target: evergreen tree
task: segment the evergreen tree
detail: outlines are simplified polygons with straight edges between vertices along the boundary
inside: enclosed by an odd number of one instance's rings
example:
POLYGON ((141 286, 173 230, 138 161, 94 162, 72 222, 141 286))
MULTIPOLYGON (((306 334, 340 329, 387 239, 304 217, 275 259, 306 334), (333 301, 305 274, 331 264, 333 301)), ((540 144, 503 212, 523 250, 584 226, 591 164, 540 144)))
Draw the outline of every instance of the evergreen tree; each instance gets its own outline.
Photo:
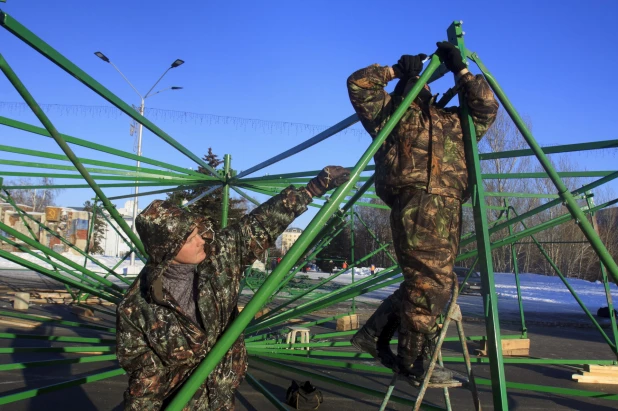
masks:
MULTIPOLYGON (((215 190, 214 192, 202 198, 195 203, 188 207, 192 213, 208 216, 212 221, 215 230, 221 228, 222 209, 221 211, 222 197, 222 190, 215 190)), ((247 212, 248 208, 247 201, 243 198, 234 198, 230 197, 229 201, 228 220, 228 226, 235 223, 247 212)), ((185 200, 190 200, 206 191, 211 187, 200 187, 198 188, 175 192, 168 194, 168 199, 179 205, 185 200)), ((208 165, 214 169, 223 164, 223 161, 209 148, 208 153, 202 158, 208 165)), ((196 172, 211 176, 210 172, 200 166, 196 172)))
MULTIPOLYGON (((90 254, 104 254, 104 250, 102 246, 102 241, 105 235, 106 228, 106 224, 104 218, 100 215, 105 210, 98 208, 97 211, 93 230, 91 240, 90 238, 89 249, 85 251, 90 254)), ((89 201, 85 201, 83 205, 84 211, 93 212, 93 204, 89 201)), ((94 223, 91 220, 90 224, 94 223)), ((92 216, 90 219, 92 220, 92 216)))

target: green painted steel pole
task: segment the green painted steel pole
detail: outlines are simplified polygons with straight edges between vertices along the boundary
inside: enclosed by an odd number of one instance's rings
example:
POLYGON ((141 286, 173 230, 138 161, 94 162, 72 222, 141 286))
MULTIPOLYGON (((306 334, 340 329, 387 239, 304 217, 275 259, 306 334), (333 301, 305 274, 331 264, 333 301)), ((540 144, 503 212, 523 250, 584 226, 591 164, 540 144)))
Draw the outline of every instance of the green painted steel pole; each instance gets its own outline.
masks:
MULTIPOLYGON (((615 354, 617 349, 616 345, 607 335, 600 325, 579 297, 575 289, 570 284, 559 268, 552 259, 541 244, 540 245, 533 235, 530 236, 543 256, 550 264, 553 269, 579 305, 588 317, 615 354)), ((525 223, 521 222, 523 227, 527 229, 525 223)))
POLYGON ((47 247, 44 246, 37 241, 33 240, 7 225, 3 223, 0 223, 0 230, 21 241, 36 249, 40 250, 53 257, 59 261, 89 277, 114 290, 114 292, 122 294, 125 290, 119 286, 104 278, 84 268, 80 265, 47 247))
POLYGON ((43 394, 83 384, 102 380, 124 374, 124 370, 120 369, 116 369, 108 371, 100 373, 88 375, 84 377, 34 389, 27 390, 0 397, 0 405, 8 404, 14 402, 37 396, 43 394))
POLYGON ((216 176, 218 174, 209 165, 182 145, 129 105, 123 101, 102 85, 37 36, 6 13, 0 11, 0 25, 72 76, 133 119, 145 127, 179 151, 216 176))
MULTIPOLYGON (((517 254, 516 247, 515 249, 516 241, 510 244, 511 257, 513 269, 515 277, 516 286, 517 292, 518 306, 520 314, 521 326, 522 338, 527 338, 527 328, 525 324, 525 320, 523 304, 520 281, 519 274, 517 254)), ((510 218, 509 213, 513 209, 509 204, 508 200, 504 198, 504 202, 506 209, 507 207, 506 216, 507 220, 510 218)), ((513 230, 512 225, 509 225, 509 235, 513 235, 513 230)))
POLYGON ((49 360, 35 361, 6 364, 0 364, 0 371, 6 371, 22 369, 28 369, 38 367, 65 365, 99 362, 116 360, 116 355, 101 355, 93 356, 89 356, 74 358, 49 360))
POLYGON ((231 161, 231 155, 225 153, 224 158, 224 174, 225 182, 223 186, 222 195, 222 207, 221 228, 227 227, 228 221, 230 185, 229 185, 231 161))
MULTIPOLYGON (((375 233, 371 230, 358 213, 354 212, 354 213, 359 220, 373 239, 377 242, 376 243, 382 246, 383 244, 378 238, 375 233)), ((385 253, 394 264, 398 264, 398 262, 386 248, 384 251, 385 253)))
MULTIPOLYGON (((353 285, 355 278, 355 269, 354 264, 352 264, 355 260, 354 254, 355 242, 354 233, 355 229, 354 213, 353 209, 350 213, 350 217, 351 221, 350 226, 351 248, 350 253, 350 258, 352 266, 351 267, 352 272, 351 273, 351 280, 353 285)), ((351 309, 353 313, 356 312, 356 307, 355 298, 352 298, 352 304, 351 309)))
MULTIPOLYGON (((11 311, 4 311, 0 310, 0 315, 10 317, 24 319, 32 321, 58 325, 91 329, 103 332, 114 333, 116 332, 116 329, 103 326, 93 325, 89 324, 70 321, 62 320, 50 317, 38 315, 25 314, 11 311)), ((5 257, 3 253, 7 253, 7 252, 0 250, 0 256, 5 257)), ((116 300, 115 303, 119 303, 116 300)))
MULTIPOLYGON (((137 155, 107 146, 64 134, 60 134, 63 139, 68 143, 98 151, 133 160, 141 160, 141 162, 179 172, 200 179, 207 179, 219 181, 220 180, 195 171, 173 165, 146 157, 137 155)), ((46 137, 52 137, 45 128, 37 127, 26 123, 0 116, 0 124, 46 137)), ((22 151, 18 153, 29 155, 27 151, 22 151)), ((66 158, 47 157, 63 160, 66 158)), ((124 165, 122 167, 136 168, 133 166, 128 166, 124 165)), ((6 151, 6 146, 2 146, 6 151)), ((105 165, 103 162, 99 165, 105 165)), ((42 156, 40 153, 36 155, 42 156)), ((67 157, 66 160, 70 161, 67 157)))
POLYGON ((51 235, 58 239, 64 244, 70 247, 81 255, 87 258, 92 262, 110 273, 120 280, 127 284, 131 284, 131 282, 114 272, 115 267, 111 269, 92 257, 87 255, 86 253, 65 239, 64 237, 60 236, 48 227, 42 223, 35 219, 26 212, 18 208, 14 202, 11 197, 7 191, 7 197, 0 195, 0 199, 9 202, 16 210, 20 210, 21 213, 31 221, 32 221, 38 225, 40 229, 42 229, 51 235))
POLYGON ((290 149, 240 173, 234 178, 234 182, 246 176, 262 169, 302 151, 320 142, 345 129, 353 125, 359 121, 357 115, 354 114, 308 140, 290 149))
POLYGON ((275 408, 281 411, 288 411, 287 406, 280 402, 278 398, 258 381, 251 373, 246 373, 246 379, 248 383, 267 398, 275 408))
POLYGON ((528 129, 523 121, 502 90, 498 83, 485 67, 476 53, 473 53, 472 58, 479 67, 492 88, 511 117, 524 138, 528 143, 539 161, 558 191, 559 194, 581 230, 613 278, 614 282, 618 285, 618 266, 610 254, 581 209, 571 193, 561 179, 551 163, 528 129))
MULTIPOLYGON (((460 111, 467 163, 472 199, 476 237, 481 275, 483 300, 486 318, 486 330, 488 338, 488 355, 491 360, 490 365, 492 384, 493 405, 496 410, 503 411, 508 410, 508 398, 506 388, 506 381, 502 353, 501 336, 498 312, 497 294, 495 287, 493 268, 493 260, 491 250, 483 182, 475 129, 472 117, 470 116, 466 97, 462 90, 459 94, 460 111)), ((466 53, 461 22, 454 22, 447 31, 448 40, 459 47, 461 53, 464 57, 466 53)))
POLYGON ((387 137, 399 121, 428 79, 440 64, 438 57, 434 55, 425 71, 409 93, 357 163, 350 175, 350 180, 337 189, 331 197, 329 202, 323 206, 298 239, 275 270, 267 279, 244 309, 219 339, 210 352, 175 396, 166 410, 180 411, 191 398, 203 382, 232 345, 242 333, 256 313, 260 310, 285 274, 302 255, 311 241, 327 222, 351 189, 355 186, 362 172, 387 137))
MULTIPOLYGON (((270 318, 275 314, 292 303, 298 300, 327 283, 333 280, 344 273, 345 269, 338 272, 321 281, 317 284, 309 288, 299 295, 295 296, 279 306, 269 312, 270 315, 259 317, 262 321, 266 320, 270 318)), ((360 260, 350 265, 350 268, 353 270, 355 266, 364 261, 372 257, 385 249, 390 244, 386 244, 364 257, 360 260)), ((353 304, 352 309, 352 313, 354 313, 355 308, 353 304)), ((257 321, 257 325, 261 324, 257 321)), ((355 284, 352 282, 352 286, 355 284)))
MULTIPOLYGON (((503 222, 492 227, 489 231, 491 235, 503 229, 508 227, 508 225, 517 223, 557 205, 561 204, 562 200, 560 199, 556 199, 547 202, 544 204, 519 215, 510 221, 503 222)), ((618 178, 618 172, 615 172, 609 175, 572 191, 572 195, 578 195, 607 183, 617 178, 618 178)), ((464 240, 460 243, 460 248, 474 241, 474 238, 471 238, 464 240)))
POLYGON ((68 278, 53 271, 46 269, 6 251, 0 249, 0 257, 13 262, 27 268, 54 279, 64 284, 80 289, 87 290, 91 293, 105 300, 116 304, 120 302, 120 298, 115 296, 106 294, 101 291, 84 284, 72 279, 68 278))
MULTIPOLYGON (((605 267, 602 262, 600 264, 600 268, 606 296, 606 300, 608 304, 608 309, 609 313, 614 313, 614 306, 607 274, 605 267)), ((618 347, 618 331, 616 319, 615 315, 610 315, 610 322, 614 339, 613 340, 615 345, 618 347)), ((597 222, 597 218, 595 212, 589 211, 590 218, 594 229, 599 235, 599 230, 597 222)), ((592 192, 586 192, 586 200, 589 210, 592 210, 594 207, 594 201, 592 192)))
MULTIPOLYGON (((72 150, 59 134, 58 132, 32 96, 10 67, 2 55, 0 53, 0 68, 37 117, 45 127, 56 142, 79 171, 82 176, 87 182, 104 204, 110 214, 140 251, 142 255, 146 255, 144 247, 138 236, 133 232, 118 212, 113 204, 110 202, 89 173, 79 161, 72 150)), ((0 25, 5 15, 0 12, 0 25)))

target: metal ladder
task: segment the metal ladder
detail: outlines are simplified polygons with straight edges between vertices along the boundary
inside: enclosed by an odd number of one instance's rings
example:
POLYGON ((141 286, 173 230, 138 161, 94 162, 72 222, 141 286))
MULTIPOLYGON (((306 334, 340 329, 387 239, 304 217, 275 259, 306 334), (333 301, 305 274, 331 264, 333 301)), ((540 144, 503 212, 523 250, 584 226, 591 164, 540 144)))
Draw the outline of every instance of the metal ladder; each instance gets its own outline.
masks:
MULTIPOLYGON (((442 388, 444 392, 444 397, 447 410, 452 411, 448 388, 464 387, 470 390, 473 398, 474 405, 476 410, 480 411, 481 407, 471 365, 470 358, 466 343, 466 339, 463 328, 461 310, 457 303, 458 293, 458 284, 457 279, 454 275, 454 280, 453 293, 442 328, 425 377, 420 387, 413 410, 416 411, 420 409, 425 393, 428 388, 442 388), (441 366, 443 365, 441 352, 441 348, 445 338, 451 321, 456 323, 460 341, 462 346, 464 360, 466 367, 468 381, 463 381, 454 379, 446 383, 437 384, 429 383, 429 382, 437 361, 441 366)), ((397 373, 394 374, 380 408, 380 411, 384 411, 399 377, 403 377, 397 373)))

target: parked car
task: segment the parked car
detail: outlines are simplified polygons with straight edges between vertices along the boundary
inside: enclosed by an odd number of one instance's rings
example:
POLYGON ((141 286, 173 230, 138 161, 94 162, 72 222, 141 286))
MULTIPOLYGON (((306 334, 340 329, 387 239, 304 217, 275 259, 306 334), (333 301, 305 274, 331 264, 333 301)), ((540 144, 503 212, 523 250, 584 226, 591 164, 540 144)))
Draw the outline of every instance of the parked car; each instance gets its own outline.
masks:
MULTIPOLYGON (((461 293, 462 294, 471 294, 476 293, 480 294, 481 290, 481 280, 480 273, 476 271, 471 273, 461 293)), ((457 276, 460 288, 470 268, 462 267, 454 267, 453 271, 454 271, 457 276)))

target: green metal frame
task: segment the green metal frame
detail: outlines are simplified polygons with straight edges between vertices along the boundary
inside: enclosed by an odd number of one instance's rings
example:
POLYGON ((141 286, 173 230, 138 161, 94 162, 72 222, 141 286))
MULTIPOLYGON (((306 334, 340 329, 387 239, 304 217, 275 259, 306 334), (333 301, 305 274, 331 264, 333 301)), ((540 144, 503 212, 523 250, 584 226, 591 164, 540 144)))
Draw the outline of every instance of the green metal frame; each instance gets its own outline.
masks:
MULTIPOLYGON (((461 253, 456 261, 477 258, 468 274, 478 265, 482 274, 487 336, 469 336, 467 340, 486 340, 490 357, 474 359, 476 363, 489 364, 492 380, 476 379, 477 384, 491 385, 494 409, 507 410, 507 388, 614 400, 618 397, 594 392, 506 382, 504 364, 615 364, 616 360, 528 359, 504 359, 501 354, 501 340, 527 337, 515 246, 529 236, 543 254, 543 247, 532 235, 574 219, 600 258, 608 305, 612 306, 609 277, 618 282, 618 267, 605 248, 588 217, 603 208, 618 203, 618 199, 594 206, 587 192, 617 178, 618 171, 556 172, 545 155, 618 147, 618 140, 540 148, 498 84, 475 53, 466 50, 460 23, 455 21, 447 30, 448 39, 478 66, 529 145, 530 149, 480 154, 476 143, 474 126, 467 112, 464 99, 460 101, 472 193, 472 206, 475 219, 475 232, 462 236, 462 248, 476 241, 477 249, 461 253), (520 335, 502 335, 499 324, 491 251, 509 245, 515 275, 522 328, 520 335), (484 191, 483 181, 498 178, 550 178, 558 193, 492 193, 484 191), (480 165, 483 160, 535 155, 545 172, 508 174, 482 174, 480 165), (524 220, 562 203, 566 205, 568 213, 527 229, 524 220), (509 204, 506 198, 540 198, 549 200, 535 209, 519 214, 509 204), (570 193, 560 180, 564 177, 599 178, 570 193), (487 206, 486 197, 504 198, 505 206, 487 206), (509 235, 492 243, 489 235, 508 228, 509 235), (502 216, 490 223, 487 218, 487 210, 501 210, 502 216), (589 203, 583 209, 575 201, 582 197, 589 203), (524 228, 518 232, 512 228, 521 223, 524 228)), ((222 228, 227 225, 231 189, 254 204, 259 204, 246 191, 274 196, 288 185, 302 186, 320 170, 315 170, 246 178, 251 174, 317 144, 358 121, 355 114, 310 139, 237 175, 231 170, 231 155, 225 155, 223 169, 219 173, 124 102, 7 14, 0 11, 0 25, 212 174, 208 176, 191 170, 59 133, 0 54, 0 68, 42 123, 44 129, 0 116, 0 124, 55 140, 65 155, 2 145, 0 151, 57 161, 70 161, 72 166, 38 161, 0 160, 1 165, 33 169, 37 171, 0 171, 3 176, 53 176, 58 179, 84 179, 88 184, 67 184, 12 186, 0 182, 1 187, 8 190, 35 188, 91 188, 120 229, 119 233, 131 248, 146 256, 142 244, 109 201, 134 195, 106 197, 102 189, 120 187, 155 187, 154 191, 139 193, 145 195, 202 187, 211 192, 222 187, 222 228), (152 167, 141 167, 75 156, 69 144, 116 156, 123 160, 137 160, 152 167), (67 171, 50 175, 48 170, 67 171), (98 184, 105 180, 114 180, 109 184, 98 184)), ((372 188, 374 167, 367 164, 425 83, 433 81, 448 72, 435 54, 418 82, 388 123, 351 170, 351 180, 330 194, 329 201, 317 200, 311 205, 320 208, 316 216, 279 265, 261 285, 239 316, 218 341, 206 358, 171 401, 168 410, 181 409, 243 331, 250 334, 245 341, 252 360, 333 383, 381 398, 383 393, 271 361, 265 358, 384 373, 388 370, 356 363, 327 360, 320 357, 366 359, 367 355, 361 353, 311 349, 323 347, 350 347, 350 342, 336 340, 348 337, 352 332, 315 334, 309 344, 282 344, 270 338, 267 328, 284 324, 289 320, 351 299, 353 313, 357 304, 355 297, 400 282, 399 271, 386 243, 358 260, 354 250, 355 235, 352 230, 350 264, 351 269, 384 250, 395 265, 369 278, 364 278, 330 293, 317 295, 318 288, 337 277, 338 273, 299 294, 287 296, 285 301, 266 315, 253 322, 254 315, 280 291, 299 271, 290 269, 316 255, 343 227, 357 218, 367 228, 364 222, 352 207, 388 208, 369 202, 377 197, 372 188), (311 249, 306 260, 300 257, 311 249), (306 351, 289 348, 312 348, 306 351)), ((108 273, 102 276, 72 262, 64 261, 36 241, 4 225, 0 226, 12 238, 0 238, 31 255, 32 249, 44 252, 43 262, 52 266, 53 270, 3 251, 0 256, 73 287, 117 304, 125 288, 111 282, 107 277, 112 274, 127 284, 128 280, 86 253, 85 257, 108 273)), ((113 346, 100 345, 114 340, 102 338, 64 337, 3 333, 0 338, 33 339, 63 343, 94 344, 86 347, 37 347, 1 349, 0 353, 25 352, 112 352, 113 346)), ((122 374, 118 369, 55 385, 0 397, 0 405, 73 385, 90 382, 122 374)), ((114 360, 112 355, 105 354, 88 357, 0 365, 1 370, 114 360)), ((114 328, 5 311, 0 314, 62 326, 88 328, 113 334, 114 328)), ((561 273, 556 271, 615 353, 618 334, 616 322, 612 322, 612 341, 587 310, 561 273)), ((249 374, 248 381, 280 410, 284 406, 261 384, 249 374)), ((348 313, 303 323, 310 326, 333 320, 348 313)), ((462 359, 445 357, 443 361, 456 362, 462 359)), ((27 214, 20 210, 19 214, 26 224, 27 214)), ((411 406, 411 400, 393 399, 411 406)), ((114 314, 111 310, 95 308, 107 314, 114 314)))

